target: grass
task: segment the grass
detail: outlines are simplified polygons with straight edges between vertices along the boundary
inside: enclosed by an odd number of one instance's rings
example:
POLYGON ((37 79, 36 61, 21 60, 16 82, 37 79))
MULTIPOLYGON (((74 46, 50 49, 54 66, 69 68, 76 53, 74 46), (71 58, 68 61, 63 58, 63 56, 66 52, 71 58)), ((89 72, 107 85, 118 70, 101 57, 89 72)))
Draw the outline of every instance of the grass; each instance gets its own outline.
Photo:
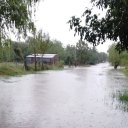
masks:
POLYGON ((122 70, 124 74, 128 76, 128 67, 124 68, 122 70))
POLYGON ((22 75, 27 73, 24 69, 22 64, 8 63, 0 63, 0 75, 6 75, 13 76, 18 75, 22 75))
MULTIPOLYGON (((120 94, 119 96, 119 100, 123 102, 128 102, 128 91, 124 91, 126 92, 120 94)), ((123 73, 127 76, 128 76, 128 66, 126 66, 126 67, 121 69, 123 73)))
MULTIPOLYGON (((0 63, 0 76, 11 76, 22 75, 26 74, 35 73, 35 68, 34 64, 28 65, 29 70, 27 71, 25 71, 23 64, 10 63, 8 62, 6 63, 0 63)), ((62 69, 63 68, 63 64, 59 63, 55 64, 57 65, 50 65, 44 64, 44 69, 42 70, 53 70, 62 69)), ((41 66, 40 68, 37 64, 37 71, 42 71, 41 66)))
POLYGON ((119 94, 119 100, 122 102, 128 102, 128 92, 124 92, 124 93, 119 94))

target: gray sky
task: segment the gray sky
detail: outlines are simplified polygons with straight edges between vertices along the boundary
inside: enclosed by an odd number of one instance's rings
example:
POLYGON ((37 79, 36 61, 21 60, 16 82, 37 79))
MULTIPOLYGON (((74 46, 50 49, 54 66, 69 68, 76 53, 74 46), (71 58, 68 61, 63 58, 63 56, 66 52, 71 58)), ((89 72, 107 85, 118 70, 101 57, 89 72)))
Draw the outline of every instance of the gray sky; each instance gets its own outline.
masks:
MULTIPOLYGON (((70 30, 69 32, 69 24, 67 24, 67 22, 70 18, 72 16, 78 16, 80 17, 84 11, 85 7, 90 7, 91 5, 89 1, 91 0, 45 0, 41 2, 40 2, 37 8, 35 21, 36 21, 37 30, 43 29, 42 30, 50 35, 51 39, 55 39, 60 40, 63 44, 65 46, 68 44, 75 44, 79 39, 79 37, 74 37, 74 31, 70 30)), ((106 43, 97 47, 98 51, 102 52, 100 51, 106 52, 110 43, 106 42, 106 43)), ((99 13, 98 11, 97 13, 99 13)), ((101 13, 102 15, 102 12, 101 13)))

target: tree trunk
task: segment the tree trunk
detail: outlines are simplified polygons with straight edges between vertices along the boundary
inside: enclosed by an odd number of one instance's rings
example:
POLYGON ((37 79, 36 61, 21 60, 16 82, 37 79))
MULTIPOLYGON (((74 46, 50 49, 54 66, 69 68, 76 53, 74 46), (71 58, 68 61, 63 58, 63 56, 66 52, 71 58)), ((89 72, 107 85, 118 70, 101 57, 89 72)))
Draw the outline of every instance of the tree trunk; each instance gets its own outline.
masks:
POLYGON ((36 50, 34 46, 34 59, 35 67, 35 71, 37 71, 37 63, 36 54, 36 50))
POLYGON ((27 72, 29 70, 27 65, 26 58, 24 60, 24 67, 27 72))
POLYGON ((36 54, 34 54, 34 58, 35 64, 35 71, 37 71, 37 65, 36 54))
POLYGON ((117 63, 114 64, 114 69, 118 69, 116 68, 120 65, 117 63))

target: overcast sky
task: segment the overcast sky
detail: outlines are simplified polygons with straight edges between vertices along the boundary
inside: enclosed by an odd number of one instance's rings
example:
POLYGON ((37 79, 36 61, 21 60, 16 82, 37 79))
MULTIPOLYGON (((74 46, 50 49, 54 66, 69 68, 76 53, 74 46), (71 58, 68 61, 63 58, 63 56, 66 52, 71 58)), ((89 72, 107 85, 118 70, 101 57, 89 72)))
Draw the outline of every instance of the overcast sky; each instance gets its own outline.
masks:
MULTIPOLYGON (((36 18, 35 18, 37 29, 38 30, 42 29, 44 33, 45 32, 50 34, 51 39, 55 39, 60 40, 63 44, 65 46, 68 44, 75 44, 79 39, 79 37, 74 37, 74 31, 70 30, 69 32, 69 24, 67 24, 67 22, 70 18, 72 16, 81 16, 85 9, 85 7, 91 7, 90 0, 45 0, 41 2, 40 2, 37 9, 36 14, 36 18)), ((97 47, 98 51, 106 52, 110 43, 107 42, 103 45, 101 45, 97 47)))

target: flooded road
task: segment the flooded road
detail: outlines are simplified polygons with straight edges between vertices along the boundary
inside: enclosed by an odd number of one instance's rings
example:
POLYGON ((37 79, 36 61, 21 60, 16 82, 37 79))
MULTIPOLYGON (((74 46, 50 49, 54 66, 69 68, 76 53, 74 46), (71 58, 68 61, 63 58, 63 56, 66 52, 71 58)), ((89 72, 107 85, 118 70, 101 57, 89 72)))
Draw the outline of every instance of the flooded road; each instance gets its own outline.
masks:
POLYGON ((86 67, 68 68, 61 71, 49 71, 41 72, 37 74, 27 75, 20 77, 0 78, 0 128, 128 128, 128 113, 118 100, 118 98, 115 98, 117 93, 128 89, 128 78, 121 73, 117 70, 113 70, 107 62, 103 64, 99 64, 94 66, 86 67))

